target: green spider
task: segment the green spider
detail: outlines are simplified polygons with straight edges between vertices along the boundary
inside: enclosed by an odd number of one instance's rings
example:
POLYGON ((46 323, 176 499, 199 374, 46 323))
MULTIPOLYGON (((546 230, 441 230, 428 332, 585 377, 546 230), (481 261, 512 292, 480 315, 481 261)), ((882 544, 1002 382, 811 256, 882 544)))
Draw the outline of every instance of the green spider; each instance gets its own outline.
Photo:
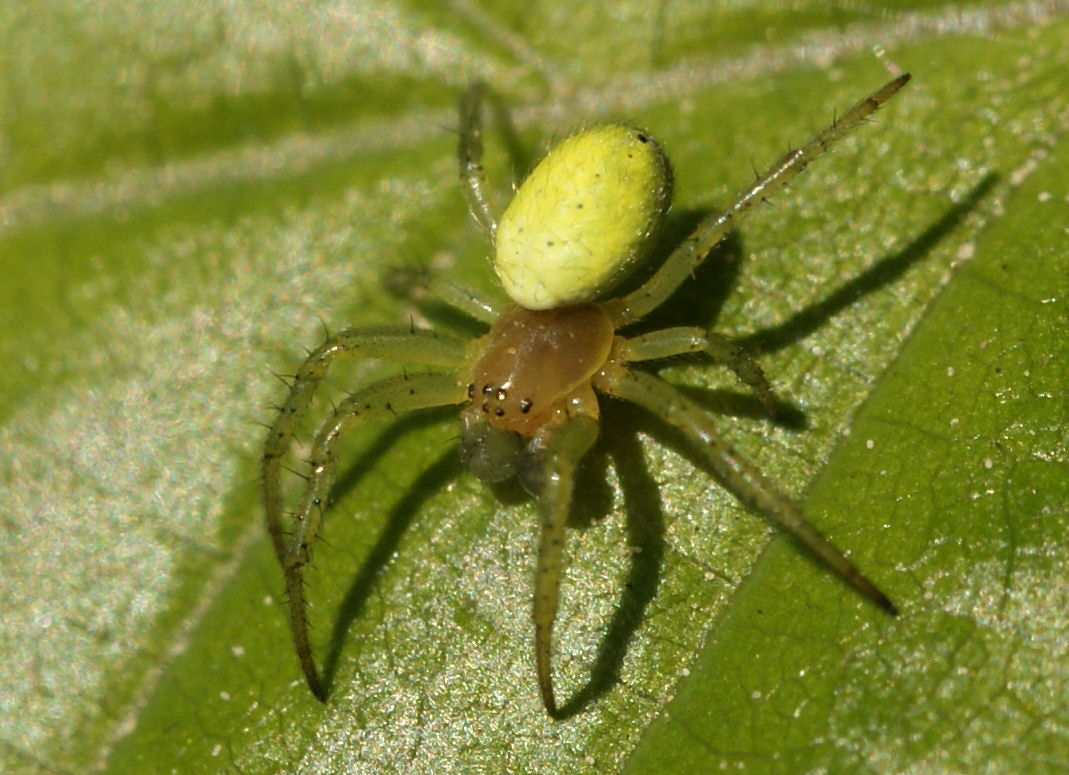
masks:
POLYGON ((431 281, 442 300, 490 327, 486 335, 467 341, 417 328, 350 328, 331 335, 301 364, 264 444, 262 483, 268 529, 285 577, 290 624, 298 658, 311 691, 322 701, 327 697, 310 647, 302 578, 334 478, 338 440, 352 426, 422 408, 461 405, 459 446, 463 463, 480 478, 493 483, 515 476, 539 499, 541 530, 533 603, 536 678, 547 713, 558 716, 551 670, 552 632, 557 612, 564 542, 577 464, 598 438, 599 394, 635 403, 674 427, 703 450, 715 475, 746 507, 778 525, 872 602, 894 615, 895 605, 807 520, 792 500, 720 437, 708 413, 663 380, 631 365, 687 353, 705 353, 729 367, 771 408, 773 393, 758 364, 725 338, 697 327, 675 327, 629 337, 620 333, 660 306, 757 203, 775 193, 895 95, 911 77, 903 73, 869 95, 803 145, 783 156, 720 213, 704 219, 640 288, 625 295, 598 302, 643 259, 671 204, 672 169, 660 145, 645 131, 619 124, 595 125, 567 137, 534 168, 497 222, 485 195, 481 135, 481 89, 469 88, 461 102, 459 156, 461 177, 472 214, 491 237, 496 272, 513 303, 500 308, 449 282, 431 281), (432 367, 434 371, 407 372, 358 389, 343 398, 317 433, 307 460, 307 487, 285 531, 281 476, 283 462, 313 396, 336 358, 373 358, 432 367))

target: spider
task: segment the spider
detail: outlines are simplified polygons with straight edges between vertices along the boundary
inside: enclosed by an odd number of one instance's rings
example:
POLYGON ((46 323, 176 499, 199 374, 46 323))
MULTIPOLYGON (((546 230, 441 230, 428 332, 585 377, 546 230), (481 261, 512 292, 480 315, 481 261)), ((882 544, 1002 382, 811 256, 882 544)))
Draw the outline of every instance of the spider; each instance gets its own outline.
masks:
POLYGON ((481 134, 481 86, 471 86, 460 99, 459 172, 471 213, 491 238, 496 272, 513 303, 499 307, 446 280, 428 281, 442 301, 490 326, 485 335, 466 341, 417 328, 351 328, 332 334, 299 367, 265 441, 262 463, 262 491, 270 537, 284 573, 290 625, 296 651, 310 690, 322 702, 327 698, 309 640, 302 575, 323 517, 335 471, 338 442, 344 430, 372 420, 435 406, 460 405, 459 451, 465 466, 489 483, 516 477, 538 499, 541 527, 533 597, 535 669, 542 702, 550 717, 559 717, 552 681, 552 632, 557 613, 565 533, 577 465, 599 435, 599 394, 635 403, 677 429, 703 452, 714 474, 748 508, 776 524, 863 595, 888 613, 897 614, 894 604, 803 516, 796 503, 720 437, 708 412, 658 377, 633 365, 689 353, 704 353, 731 369, 771 411, 773 392, 757 362, 725 337, 696 327, 675 327, 628 337, 620 333, 660 306, 756 204, 780 189, 901 90, 911 76, 902 74, 870 94, 804 144, 776 161, 723 211, 702 220, 637 291, 600 301, 645 255, 670 206, 673 175, 662 147, 644 130, 621 124, 596 124, 567 137, 533 168, 498 221, 486 197, 481 134), (307 484, 294 514, 285 514, 281 477, 284 459, 314 395, 335 359, 357 357, 420 364, 432 370, 400 374, 357 389, 340 401, 314 437, 307 462, 307 484))

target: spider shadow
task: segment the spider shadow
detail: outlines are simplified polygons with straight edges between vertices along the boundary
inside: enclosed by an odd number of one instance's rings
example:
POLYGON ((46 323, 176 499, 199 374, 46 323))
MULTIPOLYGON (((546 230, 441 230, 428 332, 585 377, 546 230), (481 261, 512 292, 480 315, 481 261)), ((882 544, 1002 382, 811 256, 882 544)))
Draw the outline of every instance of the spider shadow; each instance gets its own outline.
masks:
MULTIPOLYGON (((325 692, 330 695, 351 624, 362 614, 380 576, 389 563, 401 540, 426 501, 442 490, 461 474, 461 464, 454 444, 449 444, 433 463, 422 471, 415 481, 407 486, 404 494, 391 509, 375 543, 368 552, 339 605, 327 647, 322 676, 325 692)), ((382 455, 403 436, 420 428, 443 422, 447 416, 455 418, 455 407, 444 407, 403 416, 389 425, 354 463, 348 466, 332 487, 331 502, 338 502, 355 487, 364 474, 375 467, 382 455)))
MULTIPOLYGON (((658 592, 666 550, 665 517, 659 484, 650 469, 639 441, 639 434, 647 436, 663 447, 680 451, 696 469, 706 471, 710 477, 710 486, 723 486, 700 449, 694 448, 683 435, 659 418, 644 413, 636 413, 630 405, 616 400, 602 403, 603 422, 598 442, 581 464, 569 527, 587 527, 603 518, 611 510, 613 495, 607 483, 607 471, 611 461, 619 483, 626 518, 627 546, 634 549, 620 599, 605 629, 587 680, 553 715, 556 720, 565 720, 580 714, 602 696, 612 691, 621 681, 621 670, 630 644, 646 616, 646 610, 658 592)), ((729 406, 746 406, 745 414, 767 418, 767 409, 756 400, 721 391, 701 391, 699 396, 717 404, 714 412, 722 412, 729 406)))
POLYGON ((603 407, 603 420, 599 441, 582 462, 570 526, 587 525, 594 521, 589 515, 606 515, 611 507, 612 495, 608 488, 606 473, 611 460, 621 487, 626 518, 627 546, 635 548, 621 595, 599 645, 597 655, 590 669, 590 679, 557 710, 553 717, 562 720, 577 715, 619 683, 622 664, 628 648, 658 590, 665 551, 665 526, 658 486, 647 465, 636 432, 643 427, 623 416, 628 408, 616 402, 606 402, 603 407))
POLYGON ((505 99, 495 89, 487 88, 484 92, 484 100, 490 111, 490 122, 497 134, 499 142, 505 147, 507 156, 515 173, 516 184, 523 180, 532 169, 537 159, 538 146, 524 141, 513 119, 511 110, 505 99))
MULTIPOLYGON (((556 715, 564 719, 580 712, 619 683, 621 667, 629 645, 658 589, 665 547, 664 522, 658 486, 647 466, 636 433, 645 431, 660 439, 664 428, 650 428, 650 418, 624 417, 629 408, 616 401, 605 404, 605 421, 596 447, 582 460, 569 529, 593 528, 607 517, 615 498, 607 482, 607 469, 611 460, 621 484, 627 522, 627 545, 640 548, 633 554, 623 592, 598 650, 589 680, 556 715)), ((463 472, 455 446, 451 445, 407 487, 404 495, 391 509, 375 543, 367 554, 338 607, 323 665, 323 684, 330 695, 352 623, 363 614, 382 571, 386 568, 404 536, 426 502, 463 472)), ((379 434, 368 450, 348 467, 332 489, 332 501, 340 501, 403 435, 443 419, 445 412, 433 411, 402 417, 379 434)), ((489 486, 496 499, 504 503, 535 502, 533 498, 514 480, 489 486)))
MULTIPOLYGON (((643 432, 668 448, 679 450, 697 468, 709 472, 712 481, 726 487, 709 464, 704 450, 698 448, 663 420, 641 413, 622 403, 606 401, 603 405, 602 435, 580 474, 604 486, 609 457, 615 467, 623 493, 627 518, 628 544, 641 550, 633 554, 624 592, 603 637, 588 680, 554 715, 560 720, 578 715, 622 680, 620 674, 626 651, 659 587, 665 550, 665 520, 657 483, 644 460, 636 433, 643 432)), ((1000 178, 992 173, 981 180, 960 203, 953 206, 902 249, 880 261, 815 304, 806 307, 779 326, 752 334, 738 341, 754 353, 779 350, 825 325, 834 315, 862 297, 894 282, 929 253, 973 212, 1000 178)), ((706 309, 712 304, 715 318, 737 276, 742 250, 738 235, 731 235, 661 309, 651 317, 653 329, 674 325, 693 324, 693 304, 706 309), (717 289, 712 293, 701 293, 702 287, 717 289), (713 272, 717 278, 706 285, 713 272)), ((752 396, 725 391, 678 388, 714 414, 768 418, 767 410, 752 396)), ((806 425, 804 413, 789 404, 780 405, 775 420, 779 424, 798 429, 806 425)), ((676 224, 676 233, 687 234, 704 213, 686 213, 676 224)), ((812 563, 825 566, 800 545, 803 555, 812 563)), ((573 509, 583 506, 581 494, 573 509)))
MULTIPOLYGON (((620 598, 605 629, 587 680, 553 715, 556 720, 565 720, 581 713, 622 682, 621 670, 630 644, 646 616, 646 611, 656 595, 660 584, 666 549, 666 519, 659 485, 646 460, 639 439, 640 434, 649 437, 660 446, 680 452, 696 469, 709 475, 710 486, 727 487, 716 474, 701 448, 694 447, 685 436, 660 418, 644 413, 635 413, 633 407, 623 402, 608 401, 603 404, 602 432, 596 446, 583 461, 570 526, 575 527, 574 511, 584 510, 592 497, 596 499, 595 513, 602 513, 601 496, 588 494, 605 486, 607 469, 611 461, 619 481, 626 517, 627 545, 634 548, 620 598)), ((759 402, 754 401, 754 411, 768 416, 759 402)))
MULTIPOLYGON (((863 298, 896 281, 929 253, 977 208, 1001 177, 991 172, 983 178, 960 200, 900 250, 880 260, 818 301, 803 308, 778 325, 736 338, 735 342, 754 356, 778 351, 798 342, 827 324, 840 312, 863 298)), ((714 248, 689 279, 660 307, 645 318, 640 330, 653 330, 673 326, 689 325, 710 326, 717 318, 743 266, 744 248, 739 232, 731 232, 714 248)), ((681 391, 714 413, 758 419, 768 417, 768 412, 753 396, 742 392, 705 390, 681 387, 681 391)), ((685 210, 671 218, 657 244, 656 255, 665 255, 682 241, 712 209, 685 210)), ((773 418, 778 425, 794 430, 802 430, 808 425, 804 413, 793 403, 777 395, 773 418)), ((660 264, 655 262, 652 267, 646 268, 639 282, 645 280, 660 264)))
POLYGON ((840 286, 822 300, 802 309, 779 325, 739 338, 737 342, 752 352, 763 353, 778 351, 800 340, 822 327, 839 312, 879 289, 895 282, 910 268, 926 256, 976 209, 1001 177, 996 173, 990 173, 980 180, 963 199, 951 207, 926 229, 897 252, 882 259, 855 277, 840 286))
MULTIPOLYGON (((389 512, 377 539, 365 557, 338 607, 325 655, 322 679, 327 696, 331 692, 352 623, 362 615, 380 577, 396 551, 404 535, 427 501, 464 473, 456 445, 450 442, 434 461, 406 488, 405 493, 389 512)), ((403 416, 388 426, 358 459, 348 466, 332 487, 330 502, 337 503, 356 487, 362 476, 377 466, 383 454, 404 436, 421 428, 456 420, 456 407, 442 407, 403 416)), ((489 486, 498 502, 507 505, 530 500, 531 496, 514 480, 489 486)))
MULTIPOLYGON (((641 430, 669 448, 682 451, 697 467, 712 473, 703 453, 659 419, 636 413, 626 405, 606 400, 599 442, 583 461, 570 526, 591 525, 611 510, 612 495, 605 481, 610 458, 618 474, 626 511, 628 545, 642 548, 632 558, 623 593, 601 641, 587 682, 557 711, 556 718, 565 719, 577 715, 621 681, 620 672, 627 649, 659 587, 665 550, 665 521, 657 484, 646 463, 636 434, 641 430)), ((741 338, 739 342, 756 354, 784 348, 823 326, 838 312, 898 278, 927 254, 977 207, 1000 177, 994 173, 981 180, 960 203, 956 204, 903 249, 883 259, 818 302, 803 309, 782 324, 741 338)), ((364 610, 378 578, 423 504, 462 472, 455 446, 451 445, 423 472, 390 511, 385 526, 345 594, 334 623, 324 664, 323 683, 329 695, 351 624, 364 610)), ((644 330, 715 320, 741 269, 742 244, 738 234, 730 234, 670 299, 643 322, 644 330)), ((388 448, 407 432, 455 414, 454 407, 408 415, 391 424, 356 462, 349 466, 332 489, 332 501, 351 490, 388 448)), ((733 392, 682 388, 712 413, 767 418, 767 412, 753 397, 733 392)), ((667 225, 658 247, 677 243, 708 213, 697 209, 676 214, 667 225)), ((507 503, 530 499, 516 483, 492 486, 494 494, 507 503)), ((775 420, 790 427, 805 427, 805 415, 787 403, 775 420)))

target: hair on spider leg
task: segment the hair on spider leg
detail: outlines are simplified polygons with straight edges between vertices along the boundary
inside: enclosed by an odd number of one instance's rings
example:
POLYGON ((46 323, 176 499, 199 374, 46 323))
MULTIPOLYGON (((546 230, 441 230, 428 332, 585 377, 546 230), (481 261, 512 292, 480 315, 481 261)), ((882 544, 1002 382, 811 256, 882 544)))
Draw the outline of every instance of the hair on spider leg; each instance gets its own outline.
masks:
POLYGON ((292 383, 296 378, 296 374, 281 373, 272 369, 268 371, 277 379, 281 382, 288 388, 292 387, 292 383))
POLYGON ((324 341, 328 340, 332 337, 333 333, 325 318, 321 314, 317 312, 317 317, 321 331, 321 340, 324 341))
MULTIPOLYGON (((281 469, 296 477, 305 481, 308 481, 309 477, 308 475, 299 471, 288 465, 284 465, 281 469)), ((307 465, 308 461, 306 460, 304 461, 307 465)))
POLYGON ((881 289, 888 287, 926 257, 936 244, 955 229, 977 208, 999 179, 997 175, 989 175, 984 178, 965 196, 932 221, 922 232, 906 243, 886 253, 863 270, 824 292, 821 296, 794 310, 792 314, 780 323, 744 336, 740 341, 745 346, 759 352, 770 353, 779 351, 790 345, 803 339, 832 320, 843 310, 881 289))
MULTIPOLYGON (((320 542, 325 546, 329 547, 333 547, 334 545, 324 529, 316 533, 315 541, 320 542)), ((328 504, 323 504, 324 509, 328 508, 328 504)), ((302 578, 302 582, 307 583, 307 579, 302 578)), ((310 562, 311 560, 311 553, 310 555, 310 562)))
MULTIPOLYGON (((299 583, 302 592, 308 587, 309 581, 302 575, 292 580, 288 579, 286 584, 281 593, 281 599, 288 602, 291 598, 290 586, 294 581, 299 583)), ((309 604, 305 596, 302 594, 301 598, 305 608, 307 609, 309 604)), ((309 631, 314 630, 315 625, 310 620, 307 624, 309 631)), ((311 555, 309 555, 308 561, 310 565, 312 561, 311 555)))

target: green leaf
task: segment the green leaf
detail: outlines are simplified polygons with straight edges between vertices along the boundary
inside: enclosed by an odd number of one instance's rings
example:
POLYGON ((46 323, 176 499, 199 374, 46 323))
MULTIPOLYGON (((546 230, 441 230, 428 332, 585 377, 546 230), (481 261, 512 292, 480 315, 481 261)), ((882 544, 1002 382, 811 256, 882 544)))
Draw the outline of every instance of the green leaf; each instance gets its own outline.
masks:
MULTIPOLYGON (((617 772, 693 772, 722 766, 762 771, 1057 770, 1069 761, 1066 634, 1066 260, 1069 24, 1061 5, 886 3, 878 14, 825 6, 621 3, 198 4, 27 4, 0 11, 0 357, 0 490, 4 496, 0 636, 0 769, 6 772, 617 772), (549 721, 536 696, 528 609, 536 529, 531 506, 514 488, 486 489, 458 468, 453 416, 437 412, 375 427, 352 441, 307 585, 318 659, 334 665, 331 699, 324 708, 303 687, 279 601, 282 577, 265 536, 256 489, 261 426, 285 391, 270 372, 290 373, 325 326, 426 323, 470 334, 477 330, 387 292, 398 267, 423 266, 493 292, 486 245, 464 210, 453 159, 456 97, 473 77, 488 81, 498 98, 486 132, 487 166, 499 201, 548 140, 599 117, 627 118, 648 128, 666 145, 677 170, 676 233, 747 185, 753 172, 888 78, 869 46, 878 45, 915 80, 874 120, 754 218, 656 321, 709 324, 750 344, 801 422, 778 426, 763 418, 722 371, 698 362, 671 363, 662 376, 723 412, 723 435, 801 499, 809 516, 894 597, 903 615, 885 617, 738 506, 683 444, 656 421, 610 402, 577 512, 556 647, 558 694, 584 700, 567 721, 549 721)), ((334 375, 316 416, 345 390, 382 370, 362 363, 334 375)))

